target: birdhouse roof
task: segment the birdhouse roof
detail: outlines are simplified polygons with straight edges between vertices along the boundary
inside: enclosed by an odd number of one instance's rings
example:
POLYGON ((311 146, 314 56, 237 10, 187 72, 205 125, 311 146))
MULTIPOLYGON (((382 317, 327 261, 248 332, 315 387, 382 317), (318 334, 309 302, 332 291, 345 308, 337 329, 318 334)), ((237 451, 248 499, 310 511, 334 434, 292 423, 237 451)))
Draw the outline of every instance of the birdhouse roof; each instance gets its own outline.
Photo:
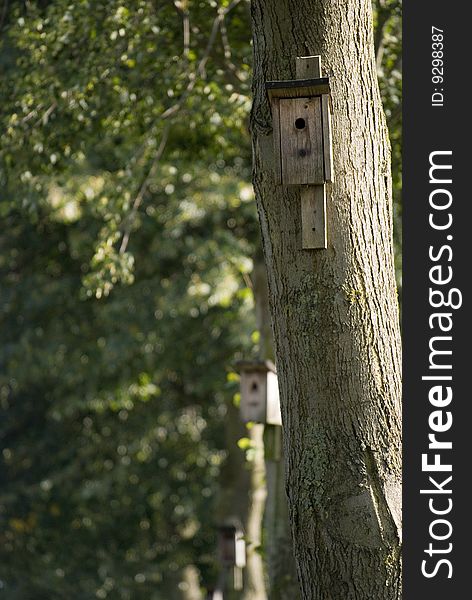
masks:
POLYGON ((240 374, 244 373, 257 372, 271 372, 276 373, 276 368, 273 362, 269 360, 252 360, 243 360, 236 363, 236 369, 240 374))
POLYGON ((218 528, 219 531, 224 534, 231 533, 237 533, 241 534, 244 533, 243 528, 239 519, 235 518, 229 518, 219 525, 218 528))
POLYGON ((287 98, 310 97, 330 93, 329 77, 321 77, 323 78, 307 79, 302 79, 279 81, 267 81, 265 85, 270 99, 277 98, 287 98))

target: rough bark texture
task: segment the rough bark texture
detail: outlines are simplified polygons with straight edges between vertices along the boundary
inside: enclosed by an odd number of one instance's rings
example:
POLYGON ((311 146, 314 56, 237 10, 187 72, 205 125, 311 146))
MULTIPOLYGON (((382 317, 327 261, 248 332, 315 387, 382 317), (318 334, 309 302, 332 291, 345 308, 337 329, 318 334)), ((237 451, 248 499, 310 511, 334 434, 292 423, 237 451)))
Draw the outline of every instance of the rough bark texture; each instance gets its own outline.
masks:
POLYGON ((282 406, 289 506, 296 561, 303 599, 322 600, 391 600, 400 598, 401 472, 400 344, 397 301, 393 268, 390 157, 388 138, 376 78, 370 1, 364 0, 252 0, 254 39, 254 104, 251 123, 254 143, 254 180, 268 276, 282 406), (301 250, 300 189, 274 185, 270 108, 264 87, 264 80, 295 79, 295 56, 321 54, 324 74, 331 78, 333 117, 334 184, 327 184, 328 250, 301 250))

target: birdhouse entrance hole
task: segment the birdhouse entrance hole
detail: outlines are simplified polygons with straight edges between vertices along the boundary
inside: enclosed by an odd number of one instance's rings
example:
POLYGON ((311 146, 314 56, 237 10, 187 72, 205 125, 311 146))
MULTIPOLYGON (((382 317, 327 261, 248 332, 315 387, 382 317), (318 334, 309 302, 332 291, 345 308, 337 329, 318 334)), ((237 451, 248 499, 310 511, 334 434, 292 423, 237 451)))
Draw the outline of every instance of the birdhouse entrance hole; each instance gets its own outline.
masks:
POLYGON ((305 119, 303 118, 297 118, 295 121, 295 127, 300 130, 304 129, 306 125, 305 119))

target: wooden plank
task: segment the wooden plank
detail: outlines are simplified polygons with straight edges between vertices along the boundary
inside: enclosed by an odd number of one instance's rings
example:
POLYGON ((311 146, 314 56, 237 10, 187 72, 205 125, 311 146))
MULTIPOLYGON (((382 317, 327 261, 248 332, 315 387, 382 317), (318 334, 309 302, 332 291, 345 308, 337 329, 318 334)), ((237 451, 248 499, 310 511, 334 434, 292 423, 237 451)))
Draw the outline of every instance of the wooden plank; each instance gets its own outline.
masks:
POLYGON ((326 208, 325 185, 318 185, 316 186, 305 187, 301 189, 301 210, 302 232, 302 249, 327 249, 326 208))
MULTIPOLYGON (((326 199, 324 182, 325 174, 323 167, 323 179, 320 185, 301 188, 301 209, 302 231, 302 248, 307 249, 327 249, 326 206, 326 199)), ((311 78, 321 78, 321 56, 310 56, 308 57, 297 57, 296 62, 296 75, 298 79, 311 78)), ((322 148, 322 162, 325 162, 324 148, 322 148)), ((320 99, 321 117, 323 108, 320 99)), ((330 96, 322 94, 321 98, 330 96)), ((323 124, 321 134, 323 137, 323 124)))
POLYGON ((282 432, 281 423, 274 425, 266 424, 264 432, 264 454, 267 461, 279 461, 282 457, 282 432))
POLYGON ((279 98, 274 98, 271 103, 272 111, 273 135, 273 144, 274 152, 273 156, 274 174, 275 183, 279 186, 282 182, 281 165, 281 153, 280 128, 280 102, 279 98))
POLYGON ((296 58, 296 78, 299 80, 321 78, 321 55, 314 55, 312 56, 304 56, 296 58))
POLYGON ((334 181, 333 166, 332 139, 331 118, 329 102, 329 96, 325 95, 321 96, 322 116, 323 138, 324 169, 326 181, 330 182, 334 181))
POLYGON ((293 185, 322 184, 324 180, 324 167, 321 110, 321 100, 319 96, 314 98, 292 99, 280 99, 280 128, 281 150, 282 180, 284 185, 293 185))

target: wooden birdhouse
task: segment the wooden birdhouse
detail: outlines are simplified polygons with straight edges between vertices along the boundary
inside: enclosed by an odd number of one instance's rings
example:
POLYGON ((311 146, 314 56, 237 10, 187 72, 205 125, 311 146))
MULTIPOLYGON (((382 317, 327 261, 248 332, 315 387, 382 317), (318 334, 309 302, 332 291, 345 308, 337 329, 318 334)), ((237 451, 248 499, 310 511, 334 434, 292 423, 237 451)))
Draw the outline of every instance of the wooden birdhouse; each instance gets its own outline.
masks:
POLYGON ((272 109, 274 148, 274 167, 276 183, 284 185, 321 185, 332 180, 332 161, 330 119, 329 112, 329 78, 325 77, 265 82, 272 109))
POLYGON ((327 248, 326 207, 326 198, 325 183, 333 181, 333 171, 330 105, 330 85, 328 77, 322 77, 320 56, 296 57, 296 79, 281 81, 266 81, 266 88, 271 106, 272 113, 275 183, 284 186, 300 186, 301 210, 301 234, 302 248, 307 249, 327 248))
POLYGON ((232 524, 226 524, 219 527, 218 544, 218 558, 222 566, 227 567, 235 567, 242 569, 246 564, 246 552, 245 541, 243 535, 243 531, 240 526, 232 524))
POLYGON ((281 418, 278 382, 274 364, 270 361, 240 361, 237 366, 240 374, 240 391, 241 395, 240 406, 240 411, 241 417, 244 422, 255 422, 282 426, 281 418))

